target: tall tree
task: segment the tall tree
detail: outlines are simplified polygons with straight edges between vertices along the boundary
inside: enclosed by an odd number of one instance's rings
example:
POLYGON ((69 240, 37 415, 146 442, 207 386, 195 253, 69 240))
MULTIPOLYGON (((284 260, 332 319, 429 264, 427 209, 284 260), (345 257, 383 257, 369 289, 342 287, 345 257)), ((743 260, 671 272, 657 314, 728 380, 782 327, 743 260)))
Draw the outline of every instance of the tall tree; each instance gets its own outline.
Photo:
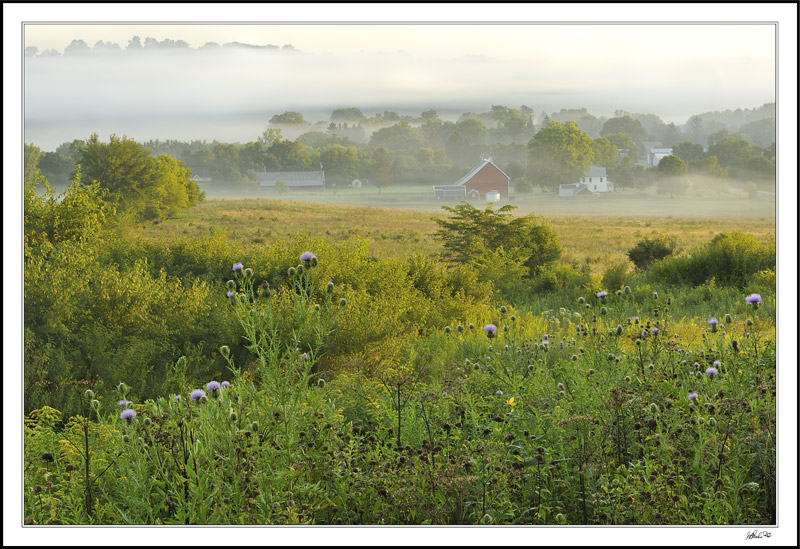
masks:
POLYGON ((686 164, 678 156, 670 155, 661 159, 657 167, 658 179, 658 193, 669 194, 673 197, 677 194, 681 195, 685 193, 688 185, 686 180, 687 168, 686 164))
MULTIPOLYGON (((374 180, 373 181, 374 185, 378 187, 380 195, 383 188, 389 186, 392 182, 392 161, 389 153, 384 147, 379 147, 374 152, 372 161, 373 165, 374 180)), ((431 161, 433 156, 432 151, 431 152, 431 161)))
POLYGON ((528 177, 536 185, 552 190, 556 190, 560 184, 575 183, 590 165, 594 157, 591 138, 574 122, 561 123, 557 121, 550 121, 545 127, 540 130, 528 144, 528 177))

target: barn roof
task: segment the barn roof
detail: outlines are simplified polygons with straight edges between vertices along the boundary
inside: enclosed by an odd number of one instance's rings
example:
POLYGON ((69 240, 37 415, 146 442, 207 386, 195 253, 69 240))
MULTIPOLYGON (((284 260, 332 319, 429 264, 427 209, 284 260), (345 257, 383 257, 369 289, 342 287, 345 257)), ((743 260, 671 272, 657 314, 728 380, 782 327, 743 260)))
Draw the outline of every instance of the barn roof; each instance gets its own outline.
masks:
POLYGON ((484 159, 484 160, 463 177, 456 183, 454 185, 458 186, 462 186, 473 177, 482 169, 489 163, 502 173, 506 178, 510 180, 509 176, 502 171, 498 166, 488 159, 484 159))
POLYGON ((260 186, 274 186, 278 180, 282 180, 290 187, 315 186, 323 186, 325 182, 324 171, 295 171, 291 172, 256 172, 256 180, 260 186))

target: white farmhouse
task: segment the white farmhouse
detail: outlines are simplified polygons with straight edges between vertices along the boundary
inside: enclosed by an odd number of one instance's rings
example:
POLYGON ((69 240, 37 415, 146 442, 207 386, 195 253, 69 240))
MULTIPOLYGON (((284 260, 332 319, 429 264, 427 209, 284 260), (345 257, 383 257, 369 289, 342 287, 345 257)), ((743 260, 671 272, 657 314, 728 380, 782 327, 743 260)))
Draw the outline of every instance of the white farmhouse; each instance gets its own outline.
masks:
POLYGON ((601 193, 614 192, 614 184, 608 180, 606 168, 602 167, 591 166, 576 184, 565 184, 559 185, 559 196, 570 198, 597 196, 601 193))

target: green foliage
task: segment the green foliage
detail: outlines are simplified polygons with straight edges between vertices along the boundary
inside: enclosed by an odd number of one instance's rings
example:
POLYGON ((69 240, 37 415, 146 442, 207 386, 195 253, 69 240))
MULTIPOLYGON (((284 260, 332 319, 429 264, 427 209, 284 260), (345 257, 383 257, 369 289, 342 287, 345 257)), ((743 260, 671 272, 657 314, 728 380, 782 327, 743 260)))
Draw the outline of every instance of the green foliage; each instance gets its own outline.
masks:
POLYGON ((511 264, 520 261, 532 276, 560 257, 561 248, 554 231, 532 214, 522 217, 514 217, 509 214, 515 207, 508 204, 495 211, 491 204, 484 210, 480 210, 465 202, 454 207, 442 206, 443 209, 453 214, 449 219, 436 219, 439 228, 435 236, 442 240, 447 256, 456 262, 488 265, 490 261, 486 255, 487 251, 495 251, 502 247, 505 251, 500 255, 511 260, 511 264))
POLYGON ((604 273, 603 272, 602 283, 603 287, 612 290, 621 290, 629 281, 629 271, 630 265, 627 260, 615 264, 606 269, 604 273))
POLYGON ((561 184, 567 184, 576 182, 589 166, 594 158, 592 140, 586 133, 582 132, 577 124, 573 122, 562 124, 556 121, 550 121, 545 127, 540 130, 528 144, 528 175, 533 183, 547 189, 554 190, 561 184))
POLYGON ((270 124, 291 124, 295 125, 300 124, 304 124, 305 122, 302 114, 294 111, 286 111, 282 114, 277 114, 272 117, 269 121, 270 124))
POLYGON ((648 269, 651 264, 664 258, 670 255, 674 252, 676 244, 674 239, 656 238, 651 239, 645 238, 636 243, 636 245, 627 252, 628 257, 638 269, 644 270, 648 269))
POLYGON ((276 192, 280 194, 286 194, 289 190, 288 184, 283 180, 280 179, 276 181, 275 188, 276 192))
POLYGON ((591 277, 587 274, 577 269, 573 265, 556 264, 546 268, 537 276, 533 280, 532 288, 536 293, 552 292, 567 298, 576 298, 583 292, 586 285, 591 283, 591 277))
POLYGON ((757 272, 775 268, 775 244, 762 244, 755 237, 737 231, 732 233, 719 233, 705 246, 686 255, 670 257, 652 266, 650 270, 651 277, 655 280, 665 281, 672 284, 684 284, 699 285, 711 279, 715 280, 717 284, 744 287, 757 272))
POLYGON ((108 143, 101 143, 94 133, 87 142, 79 148, 80 162, 85 180, 90 184, 96 184, 109 191, 109 197, 117 207, 117 213, 135 220, 148 219, 160 219, 195 204, 204 198, 196 183, 190 179, 190 172, 183 163, 168 156, 152 157, 149 150, 135 141, 126 137, 120 139, 112 134, 108 143))

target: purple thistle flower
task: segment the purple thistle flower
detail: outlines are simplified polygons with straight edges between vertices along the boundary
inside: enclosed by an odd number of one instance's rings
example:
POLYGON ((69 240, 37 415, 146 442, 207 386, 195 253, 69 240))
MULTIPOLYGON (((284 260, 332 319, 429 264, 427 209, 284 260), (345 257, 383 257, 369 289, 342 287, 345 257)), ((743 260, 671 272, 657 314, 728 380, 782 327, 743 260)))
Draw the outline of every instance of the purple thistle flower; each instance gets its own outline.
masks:
POLYGON ((179 395, 175 395, 174 398, 176 401, 180 401, 181 400, 181 396, 179 395))
POLYGON ((326 289, 328 293, 332 293, 334 289, 334 285, 333 281, 329 281, 326 286, 326 289))
POLYGON ((219 382, 215 381, 210 381, 207 385, 206 390, 210 392, 218 390, 221 386, 219 382))
POLYGON ((543 334, 542 338, 544 339, 542 340, 548 340, 549 336, 548 334, 543 334))
POLYGON ((229 387, 231 386, 230 382, 226 381, 223 381, 221 384, 222 387, 229 387))
POLYGON ((563 383, 558 382, 560 383, 557 384, 557 388, 559 389, 563 389, 564 387, 563 383))
POLYGON ((651 331, 652 335, 658 335, 660 332, 661 331, 657 328, 653 328, 651 331))
POLYGON ((634 322, 634 323, 638 324, 639 322, 639 318, 640 317, 636 316, 633 318, 634 322))
POLYGON ((496 325, 492 324, 488 324, 483 327, 485 334, 490 338, 494 337, 495 333, 497 329, 496 325))
POLYGON ((316 257, 312 252, 306 251, 300 255, 300 261, 307 262, 311 261, 312 259, 316 257))
POLYGON ((749 305, 757 305, 762 303, 762 297, 758 294, 754 293, 746 297, 746 303, 749 305))
POLYGON ((228 291, 227 293, 227 297, 230 298, 231 298, 236 294, 232 291, 228 291))
POLYGON ((712 378, 716 375, 718 374, 718 370, 715 368, 711 367, 706 370, 706 374, 710 377, 712 378))
POLYGON ((191 401, 192 400, 197 400, 203 396, 207 395, 206 394, 202 389, 194 389, 190 394, 191 401))
POLYGON ((121 400, 116 403, 120 406, 123 407, 130 405, 133 402, 125 400, 121 400))
POLYGON ((658 292, 656 291, 653 292, 653 297, 656 299, 658 299, 658 292))
POLYGON ((598 298, 605 298, 608 294, 608 292, 604 290, 602 290, 596 294, 598 298))
POLYGON ((718 360, 713 362, 713 366, 717 368, 721 367, 721 362, 718 360))
POLYGON ((236 262, 238 263, 234 263, 232 269, 234 271, 238 271, 243 269, 243 264, 240 262, 236 262))
POLYGON ((713 317, 708 320, 709 325, 714 326, 718 325, 718 320, 715 318, 713 317))
POLYGON ((128 420, 128 421, 136 417, 136 412, 132 409, 128 408, 128 409, 123 410, 120 415, 121 420, 128 420))
POLYGON ((698 393, 697 393, 693 391, 689 393, 688 398, 691 402, 691 400, 695 400, 698 396, 698 393))

